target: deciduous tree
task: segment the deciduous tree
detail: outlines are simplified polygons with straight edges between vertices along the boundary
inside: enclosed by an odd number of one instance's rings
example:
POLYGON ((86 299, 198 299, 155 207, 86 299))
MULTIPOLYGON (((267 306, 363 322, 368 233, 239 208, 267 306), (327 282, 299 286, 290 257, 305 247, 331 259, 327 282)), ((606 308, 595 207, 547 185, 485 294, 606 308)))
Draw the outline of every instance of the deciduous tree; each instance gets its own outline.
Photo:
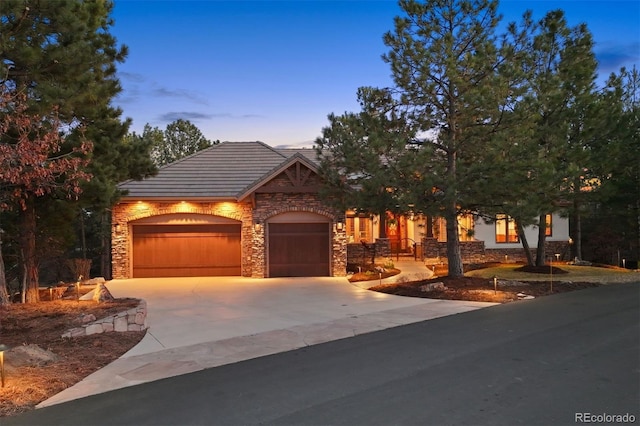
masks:
POLYGON ((23 299, 27 302, 35 302, 39 301, 38 288, 39 284, 36 254, 36 199, 54 192, 75 198, 80 192, 80 182, 88 180, 90 176, 83 170, 87 163, 86 154, 90 152, 92 144, 85 139, 80 146, 67 150, 63 149, 64 135, 61 131, 60 121, 55 110, 45 116, 28 112, 26 96, 22 95, 12 97, 5 91, 0 97, 0 173, 0 209, 20 208, 22 212, 21 239, 22 259, 24 268, 23 285, 23 299))

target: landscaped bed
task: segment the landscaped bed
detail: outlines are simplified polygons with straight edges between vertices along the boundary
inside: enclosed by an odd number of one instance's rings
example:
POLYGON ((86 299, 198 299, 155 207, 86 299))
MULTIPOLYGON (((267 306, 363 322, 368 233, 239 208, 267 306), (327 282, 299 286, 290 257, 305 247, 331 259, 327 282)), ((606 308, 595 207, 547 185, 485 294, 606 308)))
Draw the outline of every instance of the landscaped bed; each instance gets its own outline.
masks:
MULTIPOLYGON (((640 280, 640 274, 619 268, 578 266, 556 264, 551 267, 547 265, 538 267, 512 264, 490 264, 486 265, 468 265, 469 272, 462 277, 440 276, 427 280, 378 285, 371 286, 370 290, 403 296, 455 300, 464 300, 503 303, 594 287, 607 283, 640 280)), ((446 265, 437 265, 436 274, 446 274, 446 265)))

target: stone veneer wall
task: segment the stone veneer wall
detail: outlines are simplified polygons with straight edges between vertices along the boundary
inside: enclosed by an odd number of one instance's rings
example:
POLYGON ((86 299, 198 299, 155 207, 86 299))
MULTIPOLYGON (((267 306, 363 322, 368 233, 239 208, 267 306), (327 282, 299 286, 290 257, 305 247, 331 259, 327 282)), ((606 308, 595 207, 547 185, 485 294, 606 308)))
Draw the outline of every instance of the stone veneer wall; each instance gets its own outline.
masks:
MULTIPOLYGON (((462 259, 464 263, 506 262, 526 262, 526 256, 523 248, 486 249, 483 241, 467 241, 460 244, 462 259)), ((433 238, 427 238, 423 240, 424 256, 428 263, 438 263, 447 261, 447 255, 446 242, 439 242, 433 238)), ((545 246, 547 257, 555 259, 556 252, 561 255, 560 260, 568 260, 569 252, 569 245, 567 241, 546 241, 545 246)), ((535 248, 530 250, 535 258, 535 248)))
POLYGON ((117 204, 112 210, 112 275, 114 279, 130 278, 131 267, 130 262, 131 239, 129 222, 153 216, 180 213, 191 213, 218 216, 241 221, 242 260, 242 276, 252 276, 253 263, 253 225, 251 203, 213 202, 140 202, 125 202, 117 204))
MULTIPOLYGON (((252 248, 254 255, 253 262, 254 266, 251 276, 259 278, 265 277, 267 273, 265 242, 265 223, 270 218, 279 214, 291 212, 304 212, 313 213, 328 217, 333 224, 338 222, 345 223, 345 213, 333 210, 320 200, 317 193, 257 193, 255 197, 254 222, 260 225, 259 231, 254 234, 252 248)), ((346 276, 347 246, 346 228, 339 230, 333 225, 332 230, 331 276, 346 276)))
POLYGON ((375 248, 375 258, 385 258, 390 256, 391 252, 389 239, 385 238, 375 240, 375 246, 370 244, 366 247, 361 243, 351 243, 347 244, 347 265, 369 265, 372 257, 371 249, 375 248))

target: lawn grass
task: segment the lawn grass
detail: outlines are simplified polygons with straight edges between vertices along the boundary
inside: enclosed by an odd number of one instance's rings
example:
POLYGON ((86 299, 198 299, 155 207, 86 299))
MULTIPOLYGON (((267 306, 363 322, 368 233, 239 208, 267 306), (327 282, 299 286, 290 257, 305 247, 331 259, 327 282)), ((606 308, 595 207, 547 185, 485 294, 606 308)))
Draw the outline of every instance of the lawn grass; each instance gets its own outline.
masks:
MULTIPOLYGON (((568 272, 568 274, 560 274, 553 276, 554 280, 562 281, 585 282, 603 282, 601 283, 613 282, 640 281, 640 273, 620 268, 607 268, 591 266, 577 266, 554 263, 554 266, 568 272)), ((490 279, 494 277, 500 279, 530 281, 545 281, 550 279, 550 274, 527 273, 514 270, 521 267, 521 264, 504 264, 499 266, 475 270, 465 273, 465 276, 486 278, 490 279)))

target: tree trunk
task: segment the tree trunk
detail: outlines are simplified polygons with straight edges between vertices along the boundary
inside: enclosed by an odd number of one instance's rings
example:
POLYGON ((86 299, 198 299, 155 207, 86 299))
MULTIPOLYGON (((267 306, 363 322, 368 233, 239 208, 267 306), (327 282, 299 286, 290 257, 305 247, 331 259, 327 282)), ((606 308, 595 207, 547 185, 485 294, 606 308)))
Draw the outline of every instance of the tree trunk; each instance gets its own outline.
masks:
POLYGON ((22 252, 22 258, 24 274, 23 281, 23 301, 26 303, 34 303, 39 301, 39 278, 36 257, 36 217, 35 206, 32 200, 27 200, 26 207, 23 213, 21 226, 22 252))
POLYGON ((516 221, 516 225, 517 233, 523 247, 527 261, 530 266, 534 265, 534 261, 526 235, 524 231, 524 228, 519 221, 516 221))
POLYGON ((446 225, 447 245, 448 275, 451 277, 463 277, 463 266, 459 240, 457 218, 457 209, 454 203, 453 205, 449 207, 445 213, 446 225))
POLYGON ((8 293, 4 262, 2 252, 2 238, 4 231, 0 228, 0 307, 8 306, 11 302, 11 300, 8 293))
POLYGON ((110 232, 110 221, 108 216, 108 212, 104 210, 101 216, 100 237, 101 241, 101 245, 100 266, 101 276, 108 280, 111 279, 109 256, 111 247, 110 241, 111 237, 110 232))
POLYGON ((384 211, 379 213, 379 238, 387 238, 386 228, 387 220, 387 215, 386 211, 384 211))
POLYGON ((538 238, 536 254, 536 266, 544 266, 546 259, 545 245, 546 241, 546 214, 541 214, 539 218, 538 233, 538 238))
POLYGON ((575 217, 575 239, 574 244, 575 256, 578 260, 582 260, 582 252, 581 241, 582 237, 581 222, 581 216, 580 211, 576 208, 575 217))
MULTIPOLYGON (((637 201, 636 202, 636 210, 637 226, 638 224, 637 231, 637 238, 638 238, 636 250, 636 259, 637 259, 639 263, 638 263, 637 267, 640 268, 640 197, 639 197, 637 201)), ((640 190, 639 191, 638 190, 640 196, 640 191, 640 190)), ((640 184, 639 186, 639 190, 640 188, 640 184)))
POLYGON ((86 240, 85 219, 84 209, 80 208, 80 217, 81 243, 81 247, 82 259, 86 259, 87 257, 86 240))

